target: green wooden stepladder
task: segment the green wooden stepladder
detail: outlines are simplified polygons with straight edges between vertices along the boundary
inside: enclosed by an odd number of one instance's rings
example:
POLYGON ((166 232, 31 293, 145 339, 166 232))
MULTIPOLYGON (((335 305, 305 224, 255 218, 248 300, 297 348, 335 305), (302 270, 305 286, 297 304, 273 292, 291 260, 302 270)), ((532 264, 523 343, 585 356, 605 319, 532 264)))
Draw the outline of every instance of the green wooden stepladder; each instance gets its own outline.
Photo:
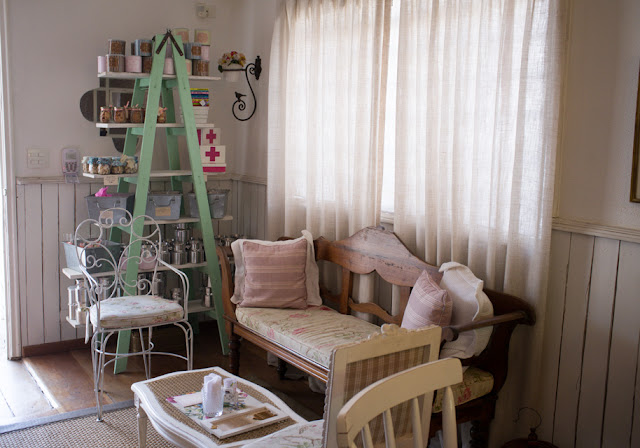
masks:
MULTIPOLYGON (((133 156, 136 151, 138 137, 142 136, 138 173, 136 177, 119 178, 117 192, 129 192, 130 184, 136 184, 133 216, 145 215, 150 181, 152 175, 151 168, 157 125, 157 111, 161 97, 163 106, 167 108, 167 123, 175 123, 176 115, 173 92, 176 88, 183 116, 184 127, 166 128, 166 139, 170 172, 181 170, 177 136, 185 135, 191 173, 180 172, 175 175, 169 174, 172 190, 184 192, 183 182, 192 182, 200 218, 200 222, 193 224, 201 230, 207 265, 202 270, 209 276, 212 290, 214 310, 209 313, 217 322, 223 355, 228 353, 228 338, 224 324, 221 291, 221 279, 214 235, 207 193, 206 180, 203 171, 199 145, 193 110, 189 80, 180 36, 173 37, 169 31, 165 34, 157 34, 154 40, 152 69, 149 77, 136 79, 131 104, 144 104, 145 91, 147 96, 144 127, 127 128, 123 154, 133 156), (176 77, 163 77, 164 63, 167 47, 173 45, 173 57, 176 77)), ((119 333, 117 348, 119 354, 128 353, 130 340, 130 331, 119 333)), ((127 266, 126 279, 127 284, 134 284, 138 274, 138 267, 136 263, 131 263, 127 266)), ((119 373, 125 369, 127 358, 119 358, 115 363, 114 372, 119 373)), ((121 240, 121 229, 113 229, 111 239, 115 241, 121 240)), ((142 234, 144 223, 137 219, 135 233, 142 234)), ((130 250, 137 257, 140 252, 140 243, 136 247, 132 246, 130 250)), ((136 291, 127 291, 128 294, 134 295, 136 291)))

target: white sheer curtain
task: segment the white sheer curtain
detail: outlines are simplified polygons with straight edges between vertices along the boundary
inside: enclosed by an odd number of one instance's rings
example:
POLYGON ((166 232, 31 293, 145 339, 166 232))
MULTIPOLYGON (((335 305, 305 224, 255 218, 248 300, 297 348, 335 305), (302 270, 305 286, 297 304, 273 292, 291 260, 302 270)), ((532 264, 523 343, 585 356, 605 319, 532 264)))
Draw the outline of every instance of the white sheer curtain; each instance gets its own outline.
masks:
POLYGON ((491 446, 501 446, 504 441, 504 424, 516 418, 517 406, 537 406, 535 395, 541 347, 551 226, 554 177, 560 102, 560 90, 564 43, 564 1, 557 0, 402 0, 400 12, 396 125, 394 230, 408 246, 433 265, 452 260, 465 264, 492 289, 502 290, 523 298, 535 306, 539 320, 532 331, 517 329, 510 356, 511 366, 507 385, 501 394, 496 421, 503 425, 493 425, 491 446))
POLYGON ((269 96, 268 187, 268 238, 273 239, 283 235, 297 235, 301 229, 309 229, 315 237, 343 238, 366 226, 379 223, 382 168, 382 147, 384 135, 384 106, 387 62, 389 15, 391 0, 285 0, 275 24, 271 56, 269 96))

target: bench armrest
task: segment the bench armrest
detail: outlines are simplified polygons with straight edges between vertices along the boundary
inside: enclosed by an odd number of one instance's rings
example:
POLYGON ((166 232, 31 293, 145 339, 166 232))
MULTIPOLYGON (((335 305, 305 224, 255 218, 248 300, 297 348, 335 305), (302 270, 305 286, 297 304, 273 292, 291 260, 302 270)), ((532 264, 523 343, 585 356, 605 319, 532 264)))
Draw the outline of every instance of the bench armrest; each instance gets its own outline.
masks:
POLYGON ((446 326, 442 328, 442 336, 441 340, 449 342, 454 341, 457 339, 460 333, 486 327, 489 327, 512 321, 523 322, 527 321, 527 314, 523 311, 515 311, 512 312, 460 325, 446 326))

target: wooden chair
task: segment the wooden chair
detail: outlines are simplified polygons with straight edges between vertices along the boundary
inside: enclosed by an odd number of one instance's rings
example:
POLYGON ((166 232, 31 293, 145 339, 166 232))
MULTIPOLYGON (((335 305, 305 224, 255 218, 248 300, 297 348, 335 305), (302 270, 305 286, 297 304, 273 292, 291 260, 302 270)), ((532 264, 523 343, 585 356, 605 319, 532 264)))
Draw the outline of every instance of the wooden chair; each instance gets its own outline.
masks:
MULTIPOLYGON (((417 330, 406 330, 392 324, 384 324, 380 334, 376 334, 364 341, 338 347, 333 351, 325 401, 324 420, 305 423, 300 423, 248 444, 244 448, 265 448, 270 447, 293 448, 299 446, 334 448, 338 447, 338 436, 336 424, 339 412, 345 403, 371 384, 402 371, 437 360, 441 336, 441 328, 435 326, 417 330), (304 443, 300 440, 304 434, 304 443)), ((399 432, 405 433, 411 421, 406 419, 408 408, 404 407, 392 417, 399 432)), ((375 425, 372 429, 374 434, 382 434, 380 425, 375 425)), ((461 382, 461 376, 452 378, 457 382, 461 382)), ((426 417, 428 422, 430 413, 426 417)))
POLYGON ((189 283, 186 274, 161 260, 158 256, 162 238, 159 225, 151 218, 143 215, 134 218, 126 209, 114 208, 102 211, 98 220, 88 218, 78 225, 74 237, 79 267, 87 282, 89 301, 87 324, 87 338, 89 334, 89 321, 94 330, 91 342, 94 388, 96 396, 98 421, 102 420, 102 397, 105 367, 121 358, 142 355, 147 379, 150 379, 151 355, 159 354, 177 357, 186 361, 187 370, 192 370, 193 332, 188 320, 188 299, 183 305, 151 293, 159 270, 171 271, 177 275, 185 298, 189 298, 189 283), (156 326, 172 324, 184 331, 186 354, 153 351, 152 331, 156 326), (118 353, 107 347, 110 338, 121 331, 137 331, 140 336, 141 349, 136 352, 118 353), (110 230, 117 227, 122 229, 129 234, 129 241, 120 254, 118 245, 107 240, 110 230), (139 269, 150 273, 151 279, 127 278, 127 265, 137 263, 139 269), (140 225, 139 220, 143 220, 147 231, 138 234, 135 229, 140 225), (147 329, 148 343, 143 336, 142 329, 147 329))
POLYGON ((362 447, 373 448, 375 444, 370 424, 376 418, 381 418, 383 422, 385 446, 397 446, 402 442, 407 441, 410 434, 413 447, 425 447, 428 441, 429 428, 434 391, 445 388, 442 408, 444 448, 457 448, 455 408, 453 393, 450 386, 462 381, 462 367, 459 359, 449 358, 418 366, 382 379, 360 391, 343 406, 337 417, 337 436, 339 448, 356 448, 355 440, 360 433, 362 440, 362 447), (393 424, 393 414, 401 411, 395 407, 409 403, 411 418, 411 428, 407 434, 398 433, 393 424))

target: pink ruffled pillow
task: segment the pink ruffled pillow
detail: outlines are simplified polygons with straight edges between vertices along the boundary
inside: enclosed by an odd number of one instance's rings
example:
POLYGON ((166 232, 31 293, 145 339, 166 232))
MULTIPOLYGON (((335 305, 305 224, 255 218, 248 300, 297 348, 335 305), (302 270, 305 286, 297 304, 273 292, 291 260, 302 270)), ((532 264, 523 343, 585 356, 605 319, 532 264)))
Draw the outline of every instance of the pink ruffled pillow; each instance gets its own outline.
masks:
POLYGON ((243 242, 243 251, 245 274, 244 283, 243 300, 238 306, 246 307, 291 308, 303 309, 307 307, 307 293, 305 268, 307 256, 307 241, 303 238, 293 244, 283 245, 265 245, 249 241, 243 242))
POLYGON ((431 325, 446 326, 450 324, 452 315, 452 301, 446 290, 442 289, 429 273, 425 269, 416 282, 410 295, 402 320, 401 327, 411 329, 416 329, 431 325))

